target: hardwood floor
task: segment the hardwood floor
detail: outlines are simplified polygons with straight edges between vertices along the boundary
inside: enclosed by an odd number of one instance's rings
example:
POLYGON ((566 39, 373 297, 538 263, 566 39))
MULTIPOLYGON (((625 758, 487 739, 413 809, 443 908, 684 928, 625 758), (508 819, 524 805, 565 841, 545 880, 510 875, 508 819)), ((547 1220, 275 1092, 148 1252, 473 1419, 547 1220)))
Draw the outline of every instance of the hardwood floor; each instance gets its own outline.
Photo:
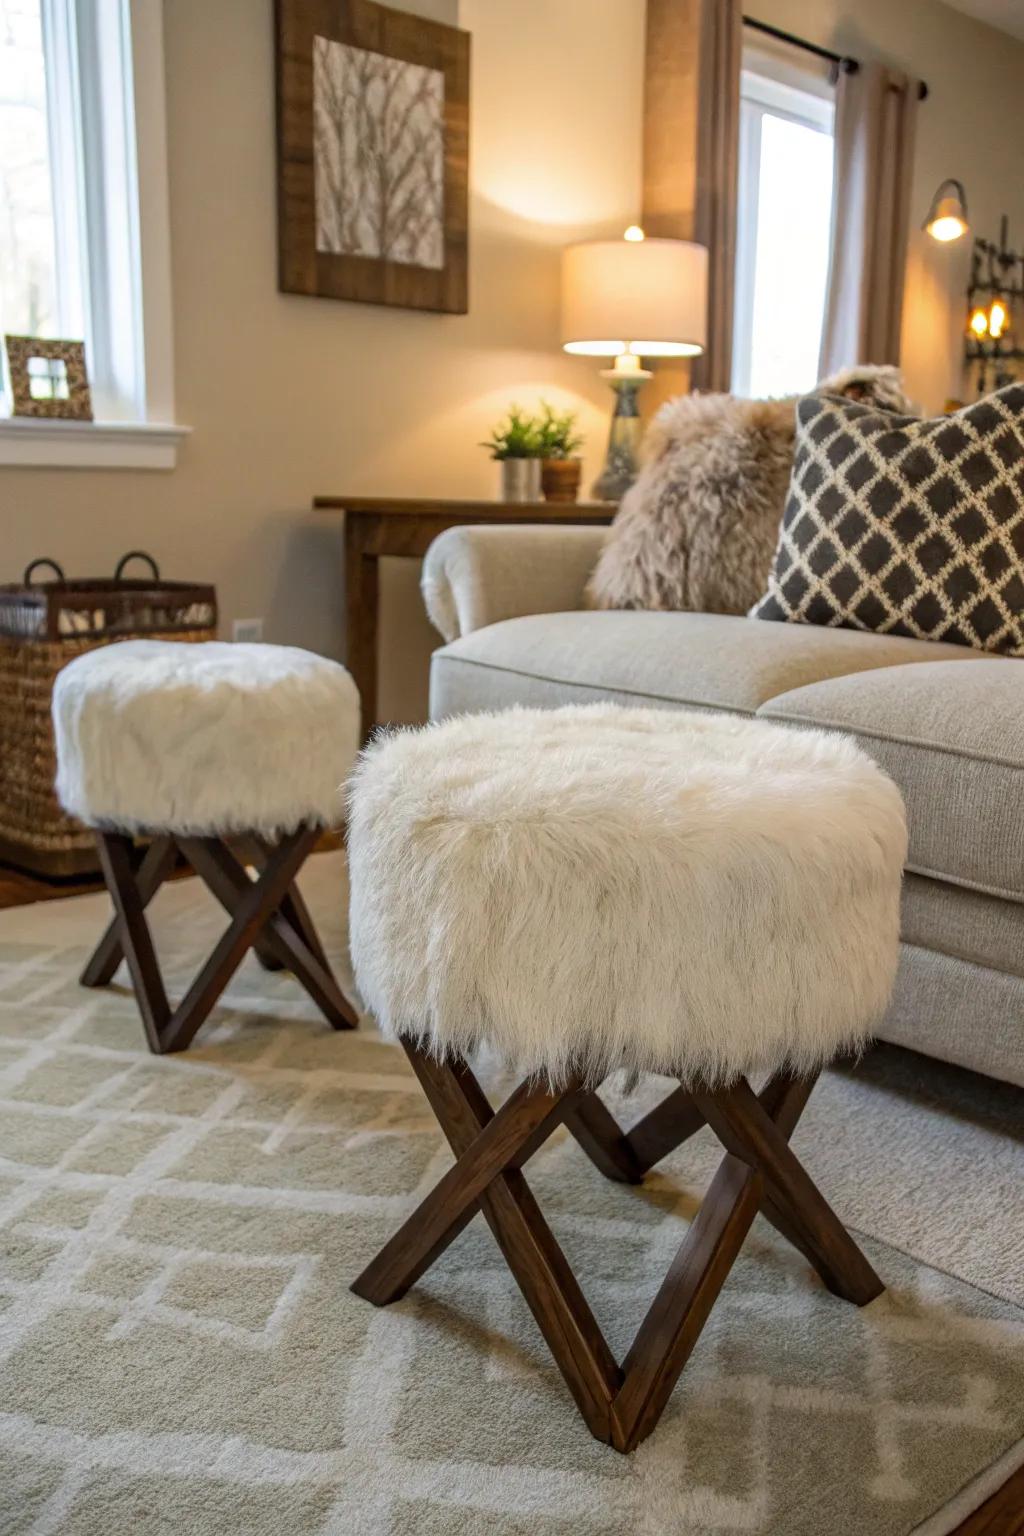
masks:
POLYGON ((0 864, 0 909, 23 906, 37 902, 57 899, 70 895, 92 892, 103 888, 102 875, 69 877, 58 880, 49 880, 0 864))
POLYGON ((1024 1536, 1024 1466, 991 1499, 957 1528, 951 1536, 1024 1536))
MULTIPOLYGON (((1024 1468, 1021 1468, 1000 1490, 953 1532, 950 1536, 1024 1536, 1024 1468)), ((0 864, 0 908, 20 906, 103 889, 101 877, 75 877, 58 881, 46 881, 0 864)), ((337 846, 336 839, 326 846, 337 846)))

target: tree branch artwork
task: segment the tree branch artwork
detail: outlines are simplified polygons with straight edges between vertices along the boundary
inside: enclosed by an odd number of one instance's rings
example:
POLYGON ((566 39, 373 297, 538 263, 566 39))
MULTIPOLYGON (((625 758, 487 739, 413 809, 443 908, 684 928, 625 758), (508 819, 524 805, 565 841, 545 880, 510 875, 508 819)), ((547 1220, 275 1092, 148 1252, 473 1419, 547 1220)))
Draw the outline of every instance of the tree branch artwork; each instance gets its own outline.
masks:
POLYGON ((313 40, 314 171, 317 251, 382 259, 432 269, 444 266, 444 74, 437 70, 317 36, 313 40))

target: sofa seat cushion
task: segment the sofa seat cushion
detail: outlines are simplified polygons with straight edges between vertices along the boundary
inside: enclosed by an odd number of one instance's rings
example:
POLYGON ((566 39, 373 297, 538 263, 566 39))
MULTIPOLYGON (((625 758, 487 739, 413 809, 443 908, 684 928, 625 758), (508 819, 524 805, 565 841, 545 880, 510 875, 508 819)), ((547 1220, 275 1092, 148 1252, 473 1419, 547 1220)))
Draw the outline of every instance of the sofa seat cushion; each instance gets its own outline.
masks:
POLYGON ((1013 974, 987 969, 935 950, 904 944, 891 1005, 877 1032, 879 1038, 1024 1088, 1024 981, 1013 974))
POLYGON ((431 681, 431 718, 507 707, 513 704, 545 707, 604 699, 625 704, 684 705, 752 714, 767 700, 810 683, 868 670, 948 658, 951 665, 982 665, 983 657, 963 647, 836 629, 764 624, 746 617, 684 613, 585 611, 520 617, 479 629, 434 653, 431 681))
MULTIPOLYGON (((1012 975, 1024 981, 1024 903, 998 898, 983 892, 907 873, 903 884, 901 922, 901 934, 905 944, 921 949, 928 949, 975 966, 1012 975)), ((1024 1053, 1023 1037, 1020 1050, 1024 1053)))
POLYGON ((907 805, 910 828, 909 870, 925 876, 1024 903, 1024 660, 980 656, 967 668, 944 661, 911 669, 901 666, 821 681, 774 698, 758 712, 773 719, 852 732, 901 788, 907 805))

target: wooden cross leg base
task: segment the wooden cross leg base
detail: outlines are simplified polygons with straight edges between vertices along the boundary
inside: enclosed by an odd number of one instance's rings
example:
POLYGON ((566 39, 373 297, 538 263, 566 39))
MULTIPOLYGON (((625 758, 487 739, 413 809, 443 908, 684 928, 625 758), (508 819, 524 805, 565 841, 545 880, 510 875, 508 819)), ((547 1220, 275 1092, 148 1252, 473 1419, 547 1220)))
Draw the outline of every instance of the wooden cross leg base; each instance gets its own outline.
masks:
POLYGON ((320 834, 316 826, 303 826, 272 846, 259 839, 247 839, 261 868, 254 880, 221 838, 160 835, 154 840, 136 868, 132 839, 125 834, 97 833, 99 855, 116 916, 82 973, 81 983, 89 988, 109 985, 122 959, 126 958, 150 1049, 157 1055, 186 1049, 251 947, 269 969, 290 969, 334 1029, 355 1028, 357 1017, 337 985, 308 911, 293 881, 320 834), (230 916, 230 923, 182 1001, 173 1009, 169 1003, 144 910, 174 868, 179 850, 230 916))
POLYGON ((600 1099, 576 1081, 556 1092, 535 1081, 525 1081, 495 1113, 464 1060, 437 1061, 407 1042, 405 1050, 458 1161, 352 1285, 355 1293, 379 1306, 400 1299, 480 1210, 488 1223, 592 1434, 622 1452, 632 1451, 654 1429, 759 1210, 804 1254, 833 1293, 860 1306, 880 1295, 884 1286, 789 1147, 789 1139, 815 1082, 781 1073, 757 1096, 743 1078, 726 1090, 698 1092, 680 1088, 628 1133, 623 1133, 600 1099), (525 1182, 522 1166, 563 1121, 605 1175, 632 1182, 706 1122, 727 1153, 622 1366, 615 1361, 569 1265, 525 1182))

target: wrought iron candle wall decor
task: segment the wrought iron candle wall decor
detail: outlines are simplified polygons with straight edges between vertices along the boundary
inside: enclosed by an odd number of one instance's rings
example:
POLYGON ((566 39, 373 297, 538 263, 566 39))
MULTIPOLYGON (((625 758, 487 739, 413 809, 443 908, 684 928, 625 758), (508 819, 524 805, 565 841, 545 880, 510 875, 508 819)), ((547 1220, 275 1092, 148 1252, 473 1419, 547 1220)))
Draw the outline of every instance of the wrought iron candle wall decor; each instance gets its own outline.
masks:
POLYGON ((1008 218, 1003 215, 998 245, 980 237, 975 239, 968 296, 968 326, 965 352, 968 368, 974 370, 979 396, 1008 384, 1024 374, 1021 364, 1024 357, 1024 254, 1010 249, 1008 242, 1008 218))

